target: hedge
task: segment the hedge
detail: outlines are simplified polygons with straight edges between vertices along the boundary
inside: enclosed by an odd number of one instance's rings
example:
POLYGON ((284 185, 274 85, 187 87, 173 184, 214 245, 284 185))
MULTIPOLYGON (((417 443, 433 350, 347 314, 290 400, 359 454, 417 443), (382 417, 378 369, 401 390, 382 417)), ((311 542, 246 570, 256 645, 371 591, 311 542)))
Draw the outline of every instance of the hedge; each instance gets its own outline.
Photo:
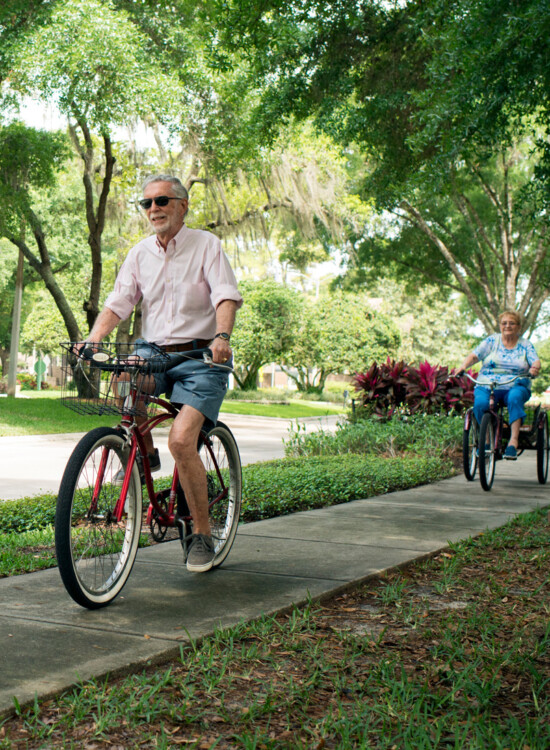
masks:
MULTIPOLYGON (((253 464, 243 467, 243 499, 242 520, 246 522, 288 514, 298 511, 329 506, 334 504, 408 488, 445 478, 453 473, 451 461, 435 456, 418 456, 387 458, 354 454, 336 456, 297 457, 253 464)), ((53 493, 20 500, 8 500, 0 502, 0 533, 28 531, 42 528, 54 524, 56 497, 53 493)))
POLYGON ((243 507, 241 517, 243 521, 253 521, 335 504, 409 488, 451 476, 455 472, 450 460, 435 456, 418 456, 387 458, 354 454, 343 455, 290 458, 250 465, 243 468, 243 507))

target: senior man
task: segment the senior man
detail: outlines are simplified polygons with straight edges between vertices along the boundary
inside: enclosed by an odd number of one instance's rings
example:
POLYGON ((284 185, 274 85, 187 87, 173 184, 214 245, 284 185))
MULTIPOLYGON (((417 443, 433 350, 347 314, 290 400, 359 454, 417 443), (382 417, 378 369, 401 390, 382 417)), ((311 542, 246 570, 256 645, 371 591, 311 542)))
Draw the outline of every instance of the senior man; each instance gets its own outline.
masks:
MULTIPOLYGON (((169 352, 178 352, 210 346, 214 363, 227 363, 232 357, 230 342, 236 311, 242 304, 235 277, 218 238, 209 232, 190 229, 184 223, 189 203, 187 191, 179 179, 169 175, 152 175, 144 181, 141 205, 155 233, 131 248, 118 274, 115 284, 86 341, 99 342, 131 313, 138 301, 142 299, 142 335, 145 340, 160 346, 169 352)), ((171 428, 168 445, 177 465, 181 484, 193 519, 193 535, 187 556, 187 570, 204 573, 212 567, 214 549, 209 520, 206 472, 197 451, 199 434, 204 422, 215 424, 228 384, 227 371, 195 361, 187 361, 170 370, 170 381, 173 385, 172 400, 183 405, 171 428)), ((160 462, 150 434, 146 442, 151 469, 159 470, 160 462)))

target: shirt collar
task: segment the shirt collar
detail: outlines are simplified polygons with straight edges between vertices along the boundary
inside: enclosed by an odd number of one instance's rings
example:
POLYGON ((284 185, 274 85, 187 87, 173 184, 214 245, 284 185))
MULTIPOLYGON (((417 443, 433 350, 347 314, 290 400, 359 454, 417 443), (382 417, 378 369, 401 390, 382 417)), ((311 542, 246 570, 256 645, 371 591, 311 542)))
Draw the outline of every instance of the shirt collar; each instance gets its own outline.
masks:
MULTIPOLYGON (((184 223, 181 228, 178 232, 168 243, 166 250, 167 252, 171 249, 174 249, 182 242, 184 234, 189 230, 184 223)), ((164 253, 164 248, 160 242, 157 236, 155 236, 155 243, 158 250, 162 253, 164 253)))

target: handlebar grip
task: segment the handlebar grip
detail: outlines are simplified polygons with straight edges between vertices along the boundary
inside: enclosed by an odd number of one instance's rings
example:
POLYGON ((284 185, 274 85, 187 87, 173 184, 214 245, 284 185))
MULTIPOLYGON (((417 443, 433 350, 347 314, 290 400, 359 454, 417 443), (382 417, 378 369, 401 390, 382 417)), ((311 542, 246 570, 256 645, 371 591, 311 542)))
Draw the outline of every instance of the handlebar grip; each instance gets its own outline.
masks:
POLYGON ((144 363, 143 367, 143 371, 148 373, 163 372, 167 371, 190 359, 199 360, 205 360, 205 357, 212 358, 212 351, 208 348, 204 348, 202 349, 190 350, 183 353, 170 353, 170 360, 167 364, 166 359, 162 359, 157 362, 144 363))
POLYGON ((460 369, 462 370, 457 371, 456 375, 457 377, 461 377, 465 374, 465 370, 464 369, 460 369))
POLYGON ((171 354, 171 361, 168 370, 184 362, 189 359, 204 360, 205 356, 212 358, 212 352, 210 348, 205 348, 201 349, 198 349, 186 351, 185 353, 181 353, 171 354))

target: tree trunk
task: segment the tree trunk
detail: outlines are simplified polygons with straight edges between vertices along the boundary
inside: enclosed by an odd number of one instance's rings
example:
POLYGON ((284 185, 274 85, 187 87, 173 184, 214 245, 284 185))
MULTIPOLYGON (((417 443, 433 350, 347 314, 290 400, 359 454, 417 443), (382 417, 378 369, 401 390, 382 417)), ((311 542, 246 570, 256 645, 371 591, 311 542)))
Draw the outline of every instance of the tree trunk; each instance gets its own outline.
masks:
POLYGON ((57 307, 63 319, 70 341, 78 341, 82 338, 78 324, 69 304, 63 292, 55 280, 55 276, 50 262, 50 258, 45 239, 40 222, 33 212, 29 211, 27 215, 27 219, 32 229, 39 253, 39 258, 34 254, 23 240, 12 236, 7 239, 19 248, 30 265, 37 272, 44 282, 46 287, 52 296, 57 307))
POLYGON ((94 187, 96 173, 94 162, 95 151, 91 131, 84 117, 73 104, 73 111, 84 142, 80 140, 76 127, 71 124, 69 129, 73 143, 83 162, 83 181, 85 193, 86 218, 89 232, 88 237, 92 266, 92 273, 88 298, 83 302, 83 308, 86 314, 88 328, 91 330, 99 313, 99 301, 101 289, 102 273, 102 236, 105 226, 107 202, 110 189, 116 160, 113 154, 111 138, 107 132, 103 134, 104 151, 105 155, 104 174, 96 210, 96 199, 94 187))

